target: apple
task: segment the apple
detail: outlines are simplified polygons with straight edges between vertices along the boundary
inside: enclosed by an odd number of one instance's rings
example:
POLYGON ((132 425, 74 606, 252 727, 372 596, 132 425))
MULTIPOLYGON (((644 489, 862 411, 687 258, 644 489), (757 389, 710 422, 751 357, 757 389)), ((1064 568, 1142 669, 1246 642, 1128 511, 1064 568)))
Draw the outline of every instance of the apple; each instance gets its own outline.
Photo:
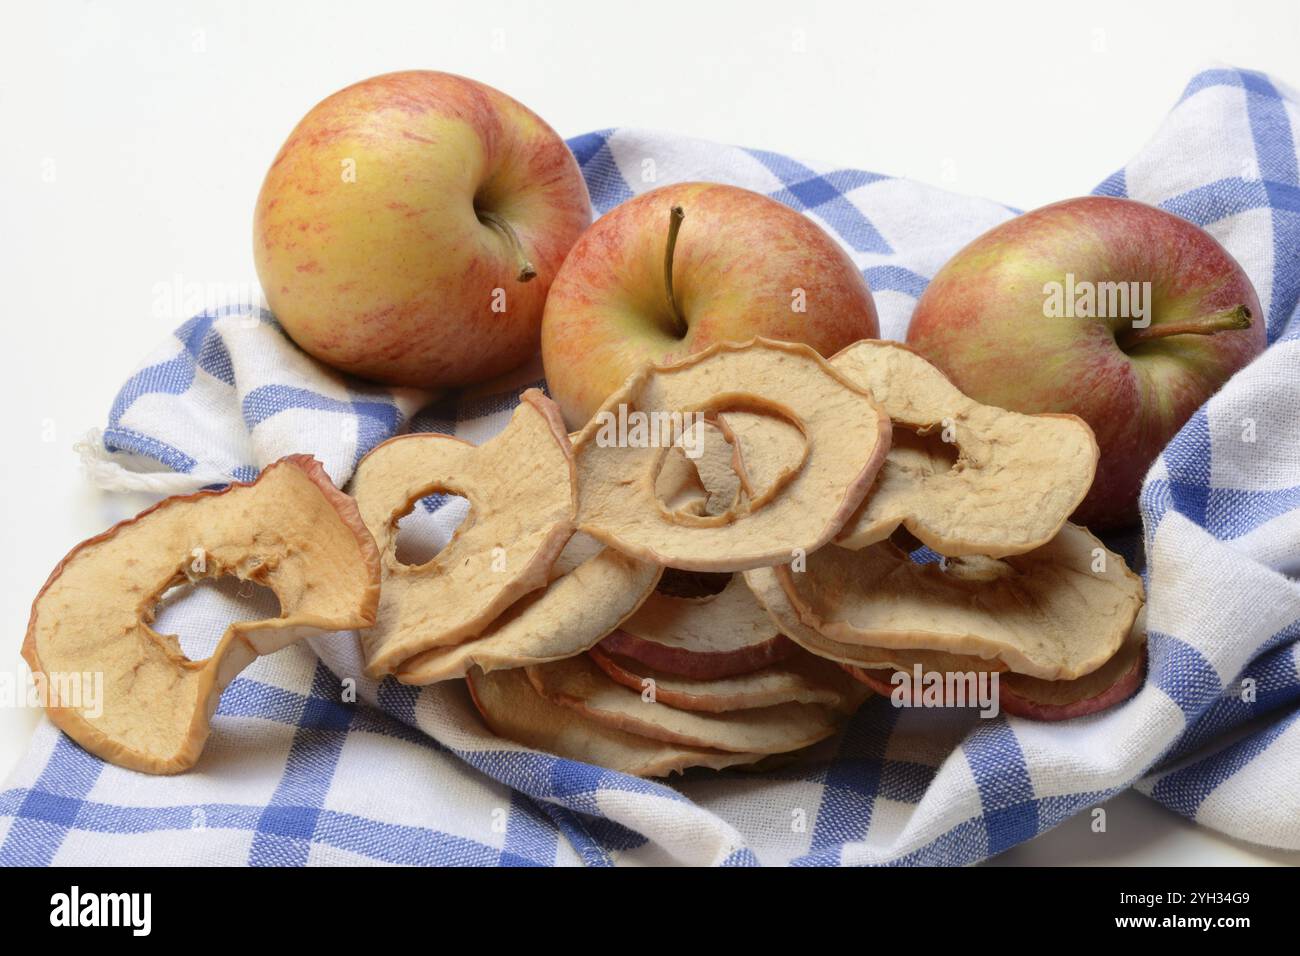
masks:
POLYGON ((1154 459, 1189 418, 1228 378, 1264 350, 1267 334, 1258 299, 1244 270, 1213 237, 1188 221, 1157 208, 1127 199, 1086 197, 1056 203, 1008 221, 974 240, 941 268, 918 301, 906 341, 946 373, 960 390, 981 402, 1027 413, 1072 413, 1084 419, 1095 432, 1101 453, 1096 480, 1073 520, 1102 530, 1134 524, 1142 481, 1154 459))
POLYGON ((254 228, 255 265, 270 308, 289 335, 308 353, 340 370, 391 384, 430 387, 453 386, 483 381, 519 365, 535 354, 546 293, 568 250, 591 221, 590 201, 576 161, 560 137, 540 118, 514 99, 481 83, 443 72, 413 71, 376 76, 337 92, 314 107, 289 135, 268 172, 257 201, 254 228))
POLYGON ((723 341, 746 341, 756 336, 806 343, 827 357, 855 341, 879 335, 874 301, 861 273, 841 247, 809 218, 768 197, 736 187, 705 183, 685 183, 661 187, 625 202, 601 218, 576 242, 553 283, 542 323, 542 354, 550 395, 559 403, 569 428, 579 429, 628 375, 646 363, 674 361, 723 341))

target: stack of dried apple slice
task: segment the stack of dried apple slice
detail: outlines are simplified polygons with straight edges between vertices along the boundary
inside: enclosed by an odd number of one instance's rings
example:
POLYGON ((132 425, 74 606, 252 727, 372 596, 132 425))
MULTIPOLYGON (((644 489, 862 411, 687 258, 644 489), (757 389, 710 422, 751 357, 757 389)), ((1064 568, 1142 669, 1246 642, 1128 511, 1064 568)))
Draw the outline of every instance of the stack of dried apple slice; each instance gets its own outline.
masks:
POLYGON ((1059 720, 1091 713, 1127 698, 1140 683, 1145 659, 1141 580, 1086 530, 1065 521, 1091 486, 1098 450, 1088 426, 1071 416, 1028 416, 980 405, 960 393, 935 369, 903 345, 862 341, 826 363, 807 351, 758 341, 744 348, 722 347, 670 367, 643 370, 604 409, 708 412, 700 456, 689 459, 678 448, 608 448, 595 442, 596 422, 573 438, 578 477, 577 526, 611 546, 652 564, 718 574, 726 584, 716 594, 690 598, 659 591, 583 657, 527 668, 524 676, 471 673, 470 683, 486 721, 499 734, 582 759, 597 759, 578 734, 521 731, 513 715, 522 702, 549 709, 568 727, 619 733, 624 746, 650 746, 651 760, 626 759, 605 764, 643 773, 718 762, 719 753, 785 753, 827 734, 858 699, 831 677, 828 661, 877 692, 894 694, 894 672, 997 673, 1001 709, 1038 720, 1059 720), (907 552, 926 544, 942 560, 919 563, 907 552), (664 744, 697 749, 665 761, 664 744))
MULTIPOLYGON (((596 736, 569 741, 565 756, 594 760, 597 746, 611 768, 644 774, 671 756, 671 770, 693 765, 741 764, 806 747, 833 734, 870 692, 833 664, 808 653, 783 637, 738 574, 718 593, 687 598, 656 591, 622 626, 585 655, 526 668, 526 684, 510 672, 470 672, 470 688, 488 724, 498 733, 520 739, 516 714, 524 699, 533 713, 550 708, 563 725, 583 724, 596 736), (608 762, 617 740, 620 760, 608 762)), ((534 726, 527 742, 543 745, 534 726)))
POLYGON ((503 736, 628 772, 654 775, 697 765, 725 767, 803 748, 832 734, 870 691, 841 670, 784 638, 737 572, 781 560, 794 547, 818 549, 833 537, 872 482, 887 447, 889 421, 865 392, 847 387, 822 359, 800 346, 762 343, 718 349, 670 369, 647 368, 627 384, 625 407, 643 411, 692 409, 740 394, 758 410, 794 416, 809 433, 827 438, 846 429, 855 446, 813 471, 796 462, 773 481, 782 509, 765 510, 741 489, 743 471, 729 463, 734 437, 721 425, 702 425, 706 454, 687 459, 681 445, 603 443, 597 422, 567 442, 546 399, 530 392, 504 433, 475 450, 442 436, 411 436, 382 445, 361 463, 352 487, 362 515, 378 542, 385 578, 378 623, 363 635, 370 674, 418 684, 468 675, 470 689, 489 726, 503 736), (413 569, 395 560, 395 522, 422 496, 438 489, 466 496, 472 512, 451 543, 434 560, 413 569), (721 574, 725 588, 689 598, 653 591, 664 567, 721 574), (577 529, 543 584, 526 574, 545 563, 544 549, 577 529), (621 578, 593 573, 596 561, 619 565, 621 578), (595 547, 595 556, 565 561, 569 552, 595 547), (794 393, 784 387, 791 373, 803 382, 794 393), (605 650, 585 653, 604 638, 605 650), (804 515, 793 525, 784 515, 804 515))

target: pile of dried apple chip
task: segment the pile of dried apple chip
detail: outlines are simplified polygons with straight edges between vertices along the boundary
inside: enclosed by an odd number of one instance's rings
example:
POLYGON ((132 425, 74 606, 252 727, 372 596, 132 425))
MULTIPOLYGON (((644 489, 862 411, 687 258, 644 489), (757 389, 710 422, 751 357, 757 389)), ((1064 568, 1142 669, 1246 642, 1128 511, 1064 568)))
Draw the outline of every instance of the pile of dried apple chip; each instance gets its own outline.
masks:
POLYGON ((743 346, 720 346, 671 366, 645 368, 631 378, 581 432, 567 438, 546 399, 529 392, 505 432, 475 450, 444 436, 407 436, 376 449, 360 466, 352 490, 383 555, 384 581, 378 624, 365 635, 371 674, 418 684, 465 676, 485 721, 497 734, 531 746, 631 773, 659 775, 693 766, 728 767, 800 749, 833 734, 873 687, 889 694, 892 670, 1001 672, 1001 705, 1010 712, 1050 719, 1090 712, 1132 693, 1142 658, 1141 581, 1085 530, 1064 522, 1091 485, 1098 454, 1090 429, 1073 416, 1025 416, 979 405, 957 391, 935 368, 901 345, 865 340, 827 361, 803 346, 758 340, 743 346), (411 568, 393 558, 393 529, 417 498, 435 488, 468 497, 471 516, 440 556, 411 568), (614 441, 609 425, 638 413, 661 426, 614 441), (667 429, 670 413, 698 413, 694 445, 667 429), (918 564, 894 540, 926 545, 945 560, 918 564))
MULTIPOLYGON (((874 689, 890 694, 895 671, 998 673, 1002 710, 1042 720, 1081 716, 1124 699, 1139 685, 1145 660, 1141 580, 1085 529, 1065 522, 1091 486, 1098 451, 1089 427, 1071 416, 1017 414, 973 402, 915 353, 898 344, 863 340, 827 361, 805 346, 759 339, 743 345, 719 345, 676 364, 646 367, 631 377, 578 434, 567 435, 553 402, 529 389, 504 431, 479 447, 438 433, 402 436, 377 447, 359 465, 350 488, 356 508, 332 500, 340 527, 364 526, 378 551, 377 563, 361 544, 349 587, 365 596, 378 574, 379 604, 334 608, 319 626, 360 625, 368 675, 418 685, 463 678, 490 729, 519 743, 629 773, 658 776, 696 766, 723 768, 794 752, 832 735, 874 689), (435 490, 468 498, 470 513, 446 548, 423 565, 406 565, 396 557, 397 522, 435 490), (924 563, 909 553, 922 545, 942 558, 924 563), (610 427, 638 418, 648 429, 610 427)), ((50 624, 48 604, 61 572, 36 601, 25 650, 34 670, 79 641, 74 630, 50 624)), ((148 723, 150 705, 127 692, 109 696, 117 728, 148 723)), ((238 572, 282 590, 254 535, 238 572)), ((55 718, 62 728, 108 760, 122 752, 82 732, 88 722, 55 718)), ((184 769, 198 755, 193 737, 182 749, 187 759, 117 761, 146 770, 184 769)), ((160 582, 137 584, 144 608, 160 582)))

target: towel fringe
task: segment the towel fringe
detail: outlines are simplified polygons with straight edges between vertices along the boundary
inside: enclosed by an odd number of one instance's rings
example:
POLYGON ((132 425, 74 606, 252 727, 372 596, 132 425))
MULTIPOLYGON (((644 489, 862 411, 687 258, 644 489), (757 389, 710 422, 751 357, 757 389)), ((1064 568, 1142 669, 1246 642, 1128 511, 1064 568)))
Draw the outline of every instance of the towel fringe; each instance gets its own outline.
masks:
POLYGON ((101 431, 97 428, 89 430, 84 439, 73 444, 73 449, 79 456, 87 477, 94 487, 111 492, 143 492, 166 496, 191 493, 209 485, 227 483, 230 479, 223 475, 184 474, 168 470, 148 471, 137 471, 126 467, 121 461, 122 457, 106 448, 101 431))

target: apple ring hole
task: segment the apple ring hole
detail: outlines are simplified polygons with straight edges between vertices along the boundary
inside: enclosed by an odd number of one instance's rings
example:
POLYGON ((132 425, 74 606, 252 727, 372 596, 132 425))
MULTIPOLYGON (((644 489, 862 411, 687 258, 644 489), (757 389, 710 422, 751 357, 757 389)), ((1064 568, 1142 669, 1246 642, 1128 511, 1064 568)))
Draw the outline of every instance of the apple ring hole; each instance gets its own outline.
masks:
POLYGON ((413 567, 423 565, 435 559, 456 537, 462 527, 466 527, 470 512, 470 504, 467 498, 447 492, 438 491, 424 496, 411 504, 397 522, 397 532, 394 544, 394 557, 400 564, 413 567))
POLYGON ((733 574, 724 572, 703 572, 689 571, 672 568, 665 568, 655 589, 659 593, 678 598, 699 598, 721 593, 731 581, 733 574))
POLYGON ((682 437, 660 454, 654 474, 654 487, 660 508, 680 524, 706 526, 728 521, 765 507, 806 464, 808 451, 807 438, 800 423, 773 407, 742 401, 723 401, 715 408, 681 414, 703 416, 692 426, 684 427, 682 437))
POLYGON ((185 580, 167 589, 160 597, 153 610, 151 628, 167 642, 174 642, 187 659, 196 662, 207 660, 213 655, 222 636, 233 622, 270 620, 281 617, 281 605, 273 589, 267 586, 228 574, 191 581, 185 580))
POLYGON ((746 510, 754 510, 768 504, 807 463, 808 441, 802 425, 796 420, 769 407, 741 404, 719 409, 715 417, 733 447, 737 447, 742 471, 739 476, 746 502, 746 510))
POLYGON ((729 436, 707 417, 686 428, 664 455, 655 479, 655 494, 661 506, 666 512, 678 514, 716 515, 736 507, 742 498, 741 479, 734 466, 734 449, 729 436))
POLYGON ((942 425, 935 425, 925 432, 895 422, 891 448, 891 457, 897 465, 905 467, 909 472, 918 475, 934 475, 947 473, 957 466, 961 452, 956 442, 944 441, 942 425))

